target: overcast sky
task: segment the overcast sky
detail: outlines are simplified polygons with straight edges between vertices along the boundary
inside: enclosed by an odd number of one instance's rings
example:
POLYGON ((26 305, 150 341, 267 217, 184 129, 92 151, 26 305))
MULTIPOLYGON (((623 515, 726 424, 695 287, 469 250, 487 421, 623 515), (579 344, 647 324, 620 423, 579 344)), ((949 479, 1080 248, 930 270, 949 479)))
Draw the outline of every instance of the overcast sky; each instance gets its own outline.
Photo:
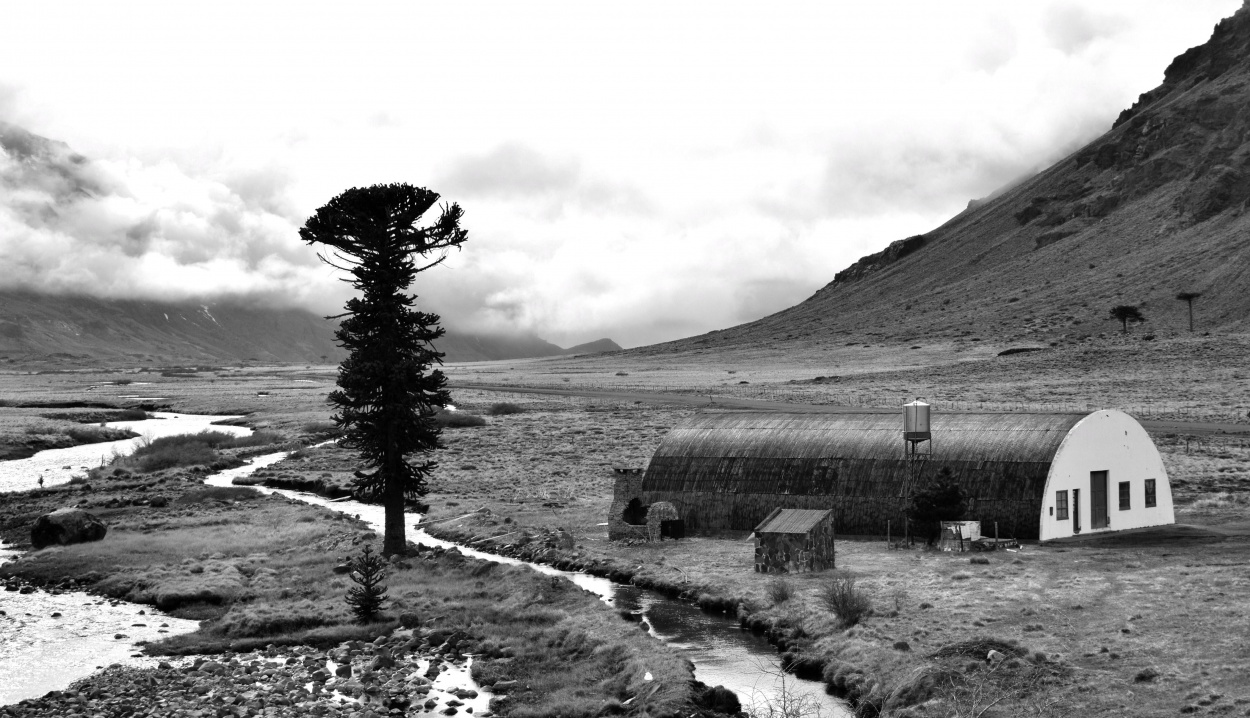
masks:
POLYGON ((1118 112, 1157 84, 1173 56, 1208 39, 1215 23, 1241 6, 1238 0, 815 2, 539 2, 373 3, 247 2, 22 2, 5 4, 0 44, 0 119, 66 144, 87 162, 70 155, 31 157, 12 145, 0 154, 0 285, 160 298, 250 295, 331 312, 343 302, 345 289, 295 234, 305 217, 346 187, 401 181, 428 187, 463 206, 471 241, 445 265, 423 277, 416 293, 453 328, 530 330, 563 346, 608 336, 627 346, 678 338, 754 319, 800 302, 860 256, 936 226, 1006 182, 1044 167, 1108 129, 1118 112))

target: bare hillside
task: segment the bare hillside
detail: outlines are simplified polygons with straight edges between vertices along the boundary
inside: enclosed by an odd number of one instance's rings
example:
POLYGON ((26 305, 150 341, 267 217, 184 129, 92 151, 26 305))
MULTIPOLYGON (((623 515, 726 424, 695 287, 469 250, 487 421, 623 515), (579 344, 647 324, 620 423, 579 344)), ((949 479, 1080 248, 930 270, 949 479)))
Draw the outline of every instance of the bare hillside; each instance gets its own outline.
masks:
POLYGON ((1250 83, 1250 7, 1216 25, 1211 40, 1178 56, 1165 71, 1163 83, 1125 110, 1106 134, 1037 175, 991 198, 971 202, 966 210, 927 234, 904 239, 838 273, 833 281, 801 304, 749 324, 635 351, 642 353, 801 348, 826 349, 866 340, 899 344, 1002 342, 1062 345, 1122 329, 1108 314, 1113 305, 1139 305, 1148 322, 1133 331, 1139 335, 1175 336, 1188 332, 1187 303, 1175 298, 1181 291, 1202 293, 1194 302, 1195 331, 1225 333, 1250 330, 1250 83))

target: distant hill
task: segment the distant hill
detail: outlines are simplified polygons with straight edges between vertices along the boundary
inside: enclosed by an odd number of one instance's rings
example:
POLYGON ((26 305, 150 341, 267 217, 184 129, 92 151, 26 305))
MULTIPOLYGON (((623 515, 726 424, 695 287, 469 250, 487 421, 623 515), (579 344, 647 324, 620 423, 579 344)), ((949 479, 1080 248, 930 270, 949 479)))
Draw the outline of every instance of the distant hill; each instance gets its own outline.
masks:
POLYGON ((1064 343, 1121 329, 1108 315, 1113 305, 1139 305, 1148 320, 1136 334, 1187 332, 1187 304, 1175 298, 1180 292, 1201 292, 1193 307, 1197 331, 1241 332, 1250 329, 1250 99, 1250 6, 1217 24, 1210 41, 1180 54, 1165 70, 1163 83, 1122 112, 1107 133, 1037 175, 969 205, 965 211, 928 233, 901 240, 837 273, 830 283, 801 304, 751 323, 688 339, 631 350, 637 354, 741 348, 836 347, 852 341, 907 343, 933 339, 962 341, 1064 343))
POLYGON ((577 355, 621 351, 622 347, 609 338, 604 338, 597 340, 577 345, 560 351, 561 355, 577 355))
MULTIPOLYGON (((46 358, 77 362, 91 361, 172 363, 183 362, 339 362, 344 355, 332 337, 337 323, 302 309, 276 309, 229 302, 191 303, 103 299, 84 296, 63 296, 10 291, 0 293, 0 360, 35 361, 46 358)), ((607 338, 566 350, 532 335, 482 335, 449 331, 436 345, 446 354, 445 361, 485 361, 619 350, 619 346, 607 338)))

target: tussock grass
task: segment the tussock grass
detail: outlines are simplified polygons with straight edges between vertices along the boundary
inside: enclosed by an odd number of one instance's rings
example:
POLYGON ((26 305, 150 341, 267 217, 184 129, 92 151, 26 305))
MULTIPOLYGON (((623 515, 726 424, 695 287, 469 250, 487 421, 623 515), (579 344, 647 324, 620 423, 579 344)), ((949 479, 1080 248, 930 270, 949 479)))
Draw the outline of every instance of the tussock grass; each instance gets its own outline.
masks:
POLYGON ((819 596, 824 608, 837 615, 841 627, 848 628, 857 624, 872 612, 872 600, 868 593, 856 585, 857 577, 851 572, 838 570, 822 581, 819 596))
POLYGON ((497 402, 490 405, 486 412, 490 416, 509 415, 524 413, 526 409, 517 403, 509 402, 497 402))
POLYGON ((207 430, 197 433, 161 437, 141 446, 128 456, 115 458, 110 465, 115 468, 121 468, 147 473, 184 466, 211 465, 221 460, 219 450, 259 446, 280 442, 283 437, 271 432, 256 432, 248 436, 237 436, 224 432, 207 430))
POLYGON ((488 423, 483 417, 460 411, 439 411, 433 416, 434 421, 443 428, 468 428, 484 426, 488 423))

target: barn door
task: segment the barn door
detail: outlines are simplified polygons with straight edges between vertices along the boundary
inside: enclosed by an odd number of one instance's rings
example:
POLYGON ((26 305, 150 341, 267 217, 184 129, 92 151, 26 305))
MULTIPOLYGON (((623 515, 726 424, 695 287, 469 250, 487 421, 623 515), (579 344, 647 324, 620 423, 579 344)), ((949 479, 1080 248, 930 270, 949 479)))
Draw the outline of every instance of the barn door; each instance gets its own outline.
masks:
POLYGON ((1109 524, 1108 499, 1108 471, 1095 471, 1090 473, 1091 529, 1107 528, 1109 524))

